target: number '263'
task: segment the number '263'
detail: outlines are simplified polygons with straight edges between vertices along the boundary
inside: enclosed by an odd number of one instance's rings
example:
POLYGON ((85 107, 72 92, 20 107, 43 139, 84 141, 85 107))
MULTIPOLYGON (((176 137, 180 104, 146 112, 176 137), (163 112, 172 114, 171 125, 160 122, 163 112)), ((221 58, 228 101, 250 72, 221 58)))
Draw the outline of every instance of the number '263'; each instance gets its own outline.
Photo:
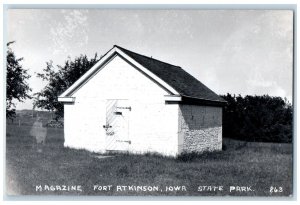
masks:
POLYGON ((283 192, 283 188, 281 187, 271 186, 270 189, 270 193, 274 193, 283 192))

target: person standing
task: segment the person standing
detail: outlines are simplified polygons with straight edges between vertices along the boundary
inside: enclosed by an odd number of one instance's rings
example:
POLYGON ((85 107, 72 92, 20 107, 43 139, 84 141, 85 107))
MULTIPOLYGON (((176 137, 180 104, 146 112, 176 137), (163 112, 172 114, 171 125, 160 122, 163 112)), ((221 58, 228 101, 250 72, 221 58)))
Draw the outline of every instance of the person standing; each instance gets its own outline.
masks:
POLYGON ((30 132, 30 135, 34 137, 36 140, 38 150, 36 151, 41 152, 42 150, 42 148, 45 143, 46 138, 47 134, 47 128, 43 127, 43 124, 40 118, 41 117, 37 117, 36 121, 34 122, 30 132))

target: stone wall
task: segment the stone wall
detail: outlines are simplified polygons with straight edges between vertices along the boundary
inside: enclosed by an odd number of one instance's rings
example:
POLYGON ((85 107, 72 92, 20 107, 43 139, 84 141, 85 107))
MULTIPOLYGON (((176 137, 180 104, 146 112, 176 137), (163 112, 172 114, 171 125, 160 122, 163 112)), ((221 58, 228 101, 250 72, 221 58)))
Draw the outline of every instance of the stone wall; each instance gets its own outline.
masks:
POLYGON ((203 106, 193 105, 180 105, 179 108, 179 152, 198 152, 218 150, 222 150, 222 108, 220 107, 203 106))

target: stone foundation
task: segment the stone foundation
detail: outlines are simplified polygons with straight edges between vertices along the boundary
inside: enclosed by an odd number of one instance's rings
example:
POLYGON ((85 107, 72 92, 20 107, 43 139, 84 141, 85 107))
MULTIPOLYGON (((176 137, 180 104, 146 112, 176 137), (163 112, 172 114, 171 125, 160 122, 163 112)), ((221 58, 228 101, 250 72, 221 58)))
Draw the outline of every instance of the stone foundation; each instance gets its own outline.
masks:
POLYGON ((222 108, 220 107, 201 106, 195 105, 180 105, 179 110, 179 152, 200 152, 207 151, 222 150, 222 108))
POLYGON ((221 150, 222 148, 222 127, 217 127, 213 128, 210 128, 199 130, 184 131, 183 151, 190 152, 199 152, 208 151, 221 150))

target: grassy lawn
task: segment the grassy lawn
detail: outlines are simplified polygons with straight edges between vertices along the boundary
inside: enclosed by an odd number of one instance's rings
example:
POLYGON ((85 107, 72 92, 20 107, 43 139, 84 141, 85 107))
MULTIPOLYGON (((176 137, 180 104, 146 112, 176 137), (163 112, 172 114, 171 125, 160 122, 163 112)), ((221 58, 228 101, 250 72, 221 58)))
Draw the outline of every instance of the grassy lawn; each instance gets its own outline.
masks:
POLYGON ((41 194, 56 195, 159 195, 204 196, 221 196, 225 195, 238 196, 288 196, 292 194, 292 144, 262 143, 247 143, 228 139, 224 139, 224 151, 194 156, 184 156, 178 159, 169 158, 156 155, 133 155, 121 154, 103 158, 97 158, 98 154, 76 149, 63 148, 63 129, 49 128, 46 142, 42 152, 38 152, 38 148, 34 139, 28 135, 32 124, 28 120, 26 124, 7 124, 6 163, 6 190, 9 195, 37 195, 41 194), (42 192, 36 191, 37 185, 81 185, 81 191, 50 191, 46 190, 42 192), (159 191, 143 191, 117 190, 117 186, 155 186, 159 187, 159 191), (230 186, 251 186, 251 191, 230 191, 230 186), (186 190, 166 191, 166 186, 185 186, 186 190), (204 186, 223 186, 223 191, 215 191, 205 190, 204 186), (94 190, 94 185, 111 185, 111 190, 94 190), (270 186, 282 188, 282 192, 270 192, 270 186))

